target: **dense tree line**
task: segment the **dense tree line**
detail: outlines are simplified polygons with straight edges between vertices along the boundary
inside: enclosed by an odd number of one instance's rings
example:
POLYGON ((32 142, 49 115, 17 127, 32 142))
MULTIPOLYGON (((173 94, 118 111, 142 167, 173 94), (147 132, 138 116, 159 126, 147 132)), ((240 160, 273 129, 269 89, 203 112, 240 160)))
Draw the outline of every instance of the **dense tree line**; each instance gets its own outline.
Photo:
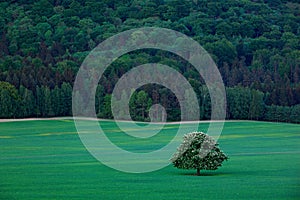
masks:
MULTIPOLYGON (((105 0, 101 1, 91 0, 11 0, 0 3, 0 93, 1 108, 0 117, 61 116, 71 115, 71 92, 76 73, 85 57, 96 45, 114 34, 133 28, 148 26, 155 26, 173 29, 188 35, 197 41, 211 54, 218 66, 227 89, 228 104, 227 117, 231 119, 249 119, 299 122, 300 88, 300 3, 295 0, 261 0, 257 1, 243 0, 182 1, 178 0, 105 0)), ((99 117, 111 118, 110 103, 111 93, 118 79, 130 69, 138 65, 153 62, 161 63, 173 67, 185 76, 194 88, 199 100, 201 119, 208 119, 210 115, 210 100, 203 81, 192 67, 180 58, 167 52, 150 50, 132 52, 123 56, 112 64, 100 81, 96 99, 96 109, 99 117)), ((179 120, 180 110, 177 99, 171 91, 162 87, 148 85, 140 89, 133 96, 131 102, 131 114, 135 120, 149 120, 148 111, 152 104, 160 103, 165 107, 168 114, 168 120, 179 120)))
POLYGON ((72 90, 72 86, 68 83, 63 83, 60 87, 56 86, 52 89, 46 86, 36 86, 35 94, 30 90, 22 86, 18 89, 14 86, 6 82, 0 82, 0 106, 1 110, 0 117, 3 118, 12 118, 35 117, 42 117, 65 116, 71 116, 72 90))
MULTIPOLYGON (((1 108, 0 118, 48 117, 61 116, 70 116, 72 113, 72 86, 68 83, 63 83, 60 87, 56 86, 52 89, 46 86, 36 87, 36 94, 22 86, 18 90, 14 86, 6 82, 0 82, 0 110, 1 108)), ((227 111, 227 119, 259 120, 300 123, 300 105, 291 106, 291 107, 286 106, 266 105, 264 101, 264 94, 260 91, 253 89, 238 86, 231 88, 227 88, 227 96, 228 100, 227 111)), ((132 119, 140 121, 150 121, 149 111, 150 107, 155 104, 160 104, 166 109, 167 117, 159 113, 157 120, 161 120, 164 116, 169 121, 179 121, 181 118, 180 107, 175 95, 167 89, 162 87, 155 88, 150 87, 140 89, 133 94, 129 102, 130 112, 132 119)), ((111 111, 111 94, 104 94, 104 89, 100 84, 97 90, 95 104, 96 110, 98 117, 112 119, 113 115, 111 111)), ((210 119, 211 110, 209 94, 205 85, 199 87, 200 94, 198 96, 200 111, 199 119, 204 120, 210 119)))

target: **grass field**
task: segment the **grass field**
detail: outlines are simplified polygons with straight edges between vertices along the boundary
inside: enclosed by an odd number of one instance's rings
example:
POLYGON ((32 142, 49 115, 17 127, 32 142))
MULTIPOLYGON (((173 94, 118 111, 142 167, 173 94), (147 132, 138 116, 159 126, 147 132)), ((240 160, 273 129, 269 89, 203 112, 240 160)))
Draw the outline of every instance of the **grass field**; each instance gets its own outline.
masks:
MULTIPOLYGON (((195 171, 179 170, 171 166, 154 172, 142 174, 130 174, 117 171, 103 165, 89 154, 82 144, 77 133, 72 120, 47 120, 43 121, 0 122, 0 199, 148 199, 300 199, 300 125, 277 123, 255 122, 226 122, 223 132, 219 140, 220 147, 230 158, 221 168, 215 171, 204 171, 201 177, 194 176, 195 171)), ((147 147, 147 151, 164 146, 166 141, 172 138, 177 125, 167 125, 163 132, 147 142, 142 141, 138 142, 125 139, 123 135, 118 133, 116 125, 111 122, 104 121, 100 124, 107 132, 111 132, 110 139, 123 148, 134 151, 138 145, 147 147)), ((202 123, 199 129, 203 130, 207 129, 207 124, 202 123)))

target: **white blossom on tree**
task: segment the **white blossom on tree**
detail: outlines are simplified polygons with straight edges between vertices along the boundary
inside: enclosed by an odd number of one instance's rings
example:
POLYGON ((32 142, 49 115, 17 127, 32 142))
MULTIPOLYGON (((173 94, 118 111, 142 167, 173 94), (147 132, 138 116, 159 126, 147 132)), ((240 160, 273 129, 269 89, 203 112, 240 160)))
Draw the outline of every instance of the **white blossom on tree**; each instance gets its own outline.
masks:
POLYGON ((186 134, 183 138, 183 143, 178 147, 177 152, 172 156, 171 160, 174 166, 181 169, 197 169, 197 175, 200 175, 200 170, 215 170, 222 165, 223 161, 229 159, 220 149, 214 138, 202 132, 191 132, 193 133, 186 134))

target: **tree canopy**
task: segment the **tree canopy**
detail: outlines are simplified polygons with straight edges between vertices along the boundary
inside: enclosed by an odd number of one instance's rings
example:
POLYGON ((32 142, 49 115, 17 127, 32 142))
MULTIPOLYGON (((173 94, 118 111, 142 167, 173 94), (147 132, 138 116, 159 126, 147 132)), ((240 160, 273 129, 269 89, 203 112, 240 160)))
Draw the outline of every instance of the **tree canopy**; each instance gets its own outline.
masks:
POLYGON ((216 142, 212 137, 204 133, 200 132, 192 132, 184 136, 182 144, 178 147, 177 152, 172 156, 171 160, 174 166, 181 169, 197 169, 197 175, 200 175, 200 170, 215 170, 223 164, 221 163, 229 158, 221 151, 216 142))
MULTIPOLYGON (((31 103, 22 102, 15 117, 45 116, 52 116, 71 115, 70 103, 64 102, 70 100, 70 92, 77 72, 83 60, 95 46, 111 36, 129 29, 150 26, 168 28, 184 33, 198 42, 210 53, 217 64, 227 88, 228 102, 228 119, 256 119, 278 121, 299 122, 299 117, 294 118, 289 115, 282 115, 282 112, 297 113, 300 105, 300 21, 299 2, 295 0, 257 1, 245 0, 241 1, 237 0, 224 1, 220 0, 205 1, 153 0, 146 1, 132 0, 112 0, 106 1, 86 0, 34 0, 26 1, 22 0, 14 1, 0 1, 0 81, 9 83, 15 87, 19 96, 26 99, 31 103), (45 104, 49 104, 52 108, 40 104, 45 98, 45 104), (278 113, 278 117, 269 113, 278 113), (246 98, 246 102, 241 104, 246 98)), ((205 83, 190 65, 179 57, 168 52, 153 50, 144 50, 132 52, 121 57, 114 62, 105 73, 99 83, 102 88, 101 92, 105 97, 101 97, 96 105, 97 114, 102 117, 111 118, 110 106, 98 107, 108 100, 117 81, 122 75, 135 66, 147 63, 155 62, 168 65, 177 70, 187 78, 197 92, 199 104, 202 110, 200 118, 205 119, 210 117, 210 101, 205 94, 205 83)), ((168 116, 168 120, 179 120, 180 115, 178 102, 170 90, 152 85, 140 88, 133 97, 139 97, 138 103, 145 96, 147 104, 139 104, 137 109, 131 109, 133 118, 140 120, 149 120, 147 112, 151 104, 160 103, 165 106, 168 116)), ((3 101, 3 107, 8 107, 9 101, 3 101)), ((14 117, 11 113, 0 117, 14 117)))

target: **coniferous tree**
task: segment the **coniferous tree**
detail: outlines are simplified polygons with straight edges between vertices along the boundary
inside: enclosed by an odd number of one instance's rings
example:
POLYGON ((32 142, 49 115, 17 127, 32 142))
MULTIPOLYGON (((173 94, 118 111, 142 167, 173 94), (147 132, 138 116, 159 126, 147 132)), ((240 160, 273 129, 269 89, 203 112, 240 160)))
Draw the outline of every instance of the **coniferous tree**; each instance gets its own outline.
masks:
POLYGON ((19 112, 20 100, 17 89, 12 85, 6 82, 0 82, 0 111, 1 109, 0 116, 2 118, 14 118, 16 117, 18 112, 19 112))

